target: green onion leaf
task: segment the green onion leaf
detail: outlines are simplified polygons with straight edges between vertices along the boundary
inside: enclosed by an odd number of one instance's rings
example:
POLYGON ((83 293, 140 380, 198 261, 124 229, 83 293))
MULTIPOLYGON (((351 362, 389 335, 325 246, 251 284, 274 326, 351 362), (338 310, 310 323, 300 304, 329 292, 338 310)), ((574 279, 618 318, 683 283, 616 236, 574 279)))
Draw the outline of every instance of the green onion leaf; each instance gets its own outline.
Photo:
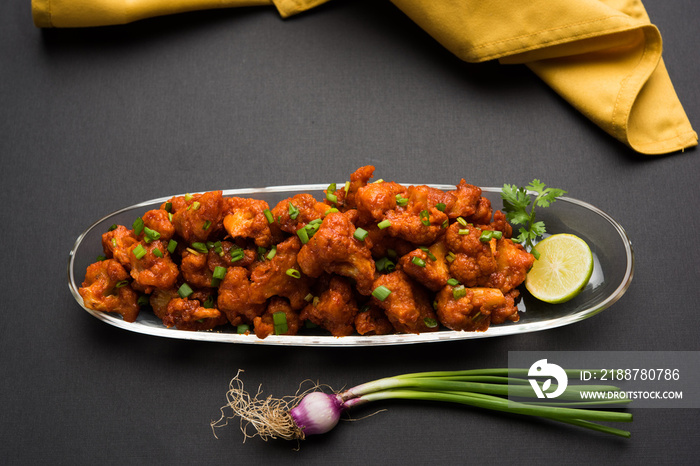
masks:
POLYGON ((273 259, 275 256, 277 251, 277 247, 274 245, 273 245, 268 253, 267 252, 266 258, 269 260, 273 259))
POLYGON ((274 222, 274 218, 270 210, 269 209, 265 209, 263 212, 263 213, 269 224, 271 224, 274 222))
POLYGON ((402 207, 407 205, 409 200, 410 199, 404 198, 400 195, 402 194, 398 194, 395 196, 397 205, 402 207))
POLYGON ((301 273, 297 270, 293 268, 288 268, 285 273, 289 276, 297 279, 301 278, 301 273))
POLYGON ((116 283, 114 288, 120 288, 125 286, 129 284, 128 280, 123 280, 116 283))
POLYGON ((336 189, 336 183, 331 183, 328 187, 326 191, 326 199, 332 203, 334 204, 337 203, 337 197, 334 193, 336 189))
POLYGON ((118 228, 118 225, 117 224, 113 224, 109 227, 108 231, 112 231, 118 228))
POLYGON ((171 239, 169 241, 167 249, 170 254, 174 253, 178 244, 176 240, 171 239))
POLYGON ((143 258, 146 254, 146 249, 140 244, 138 244, 132 251, 133 255, 138 259, 139 259, 143 258))
POLYGON ((426 226, 430 226, 429 211, 427 210, 422 210, 419 215, 422 224, 426 226))
POLYGON ((464 286, 465 285, 460 285, 453 287, 453 291, 452 289, 454 299, 457 300, 461 298, 466 296, 466 290, 464 286))
POLYGON ((461 284, 459 281, 453 278, 451 278, 447 280, 447 284, 454 287, 455 286, 457 286, 461 284))
POLYGON ((365 229, 358 227, 353 234, 354 238, 360 241, 364 241, 368 235, 368 233, 365 229))
POLYGON ((250 331, 250 328, 248 324, 241 324, 236 327, 237 334, 245 334, 245 333, 250 331))
POLYGON ((437 203, 435 207, 436 207, 436 209, 442 212, 444 212, 446 208, 446 204, 442 203, 437 203))
POLYGON ((284 312, 280 311, 281 312, 276 312, 272 314, 273 320, 275 335, 283 334, 288 332, 288 328, 287 317, 284 312))
POLYGON ((412 263, 417 266, 422 267, 426 267, 426 263, 425 262, 422 258, 415 256, 413 256, 411 260, 412 263))
POLYGON ((383 229, 387 228, 392 225, 390 220, 384 220, 381 222, 377 224, 379 225, 377 225, 380 230, 383 229))
POLYGON ((395 270, 395 264, 387 257, 382 257, 375 262, 375 266, 378 272, 385 272, 389 273, 395 270))
POLYGON ((238 246, 234 246, 231 250, 230 252, 231 258, 231 262, 235 262, 244 258, 244 250, 238 246))
POLYGON ((459 235, 468 235, 469 233, 469 229, 459 229, 458 232, 459 235))
POLYGON ((458 216, 457 221, 461 226, 466 227, 469 225, 463 217, 459 217, 458 216))
POLYGON ((165 211, 169 213, 172 212, 172 202, 166 202, 164 208, 165 211))
POLYGON ((306 244, 309 240, 309 236, 305 227, 302 227, 296 232, 302 244, 306 244))
POLYGON ((138 217, 133 223, 132 227, 136 236, 138 236, 143 232, 144 224, 142 217, 138 217))
POLYGON ((153 255, 159 258, 163 258, 164 256, 162 252, 158 248, 154 248, 152 251, 153 255))
POLYGON ((424 318, 424 322, 427 327, 430 328, 434 328, 438 326, 438 322, 434 319, 430 318, 424 318))
POLYGON ((384 301, 391 294, 391 290, 390 290, 386 287, 382 285, 380 285, 372 291, 372 296, 379 300, 380 301, 384 301))
POLYGON ((154 241, 160 239, 161 236, 159 232, 157 231, 144 226, 143 230, 145 234, 145 238, 147 242, 154 241))
POLYGON ((204 254, 208 253, 208 249, 205 243, 199 242, 193 242, 191 246, 195 251, 204 254))
POLYGON ((288 211, 289 217, 293 220, 297 218, 299 214, 299 209, 290 202, 289 201, 288 207, 288 211))
POLYGON ((178 290, 178 295, 182 298, 186 298, 192 294, 193 292, 192 288, 186 283, 183 283, 179 289, 178 290))
POLYGON ((207 220, 206 220, 203 225, 202 229, 205 230, 209 229, 209 228, 211 225, 211 221, 207 220))
POLYGON ((221 280, 225 277, 227 270, 225 267, 220 266, 216 266, 213 272, 213 278, 221 280))

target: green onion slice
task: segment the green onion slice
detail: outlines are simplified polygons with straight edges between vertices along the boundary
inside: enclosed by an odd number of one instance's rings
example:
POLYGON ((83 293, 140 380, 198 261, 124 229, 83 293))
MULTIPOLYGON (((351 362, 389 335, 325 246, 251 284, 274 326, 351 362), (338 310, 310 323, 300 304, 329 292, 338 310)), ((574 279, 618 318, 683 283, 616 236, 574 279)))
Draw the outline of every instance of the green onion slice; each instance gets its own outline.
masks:
POLYGON ((220 266, 216 266, 213 272, 213 278, 221 280, 225 277, 227 270, 227 268, 220 266))
POLYGON ((171 239, 168 244, 167 249, 170 254, 174 253, 178 244, 176 240, 171 239))
POLYGON ((454 287, 455 286, 457 286, 461 284, 459 281, 453 278, 451 278, 447 280, 447 284, 454 287))
POLYGON ((293 220, 297 218, 299 214, 299 209, 290 202, 289 201, 288 207, 288 211, 289 217, 293 220))
POLYGON ((372 296, 379 300, 380 301, 384 301, 391 294, 391 290, 390 290, 386 287, 382 285, 380 285, 372 291, 372 296))
POLYGON ((186 283, 183 283, 179 289, 178 290, 178 295, 182 298, 186 298, 192 294, 193 292, 192 288, 186 283))
POLYGON ((297 279, 301 278, 301 273, 297 270, 293 268, 288 268, 285 273, 289 276, 297 279))
POLYGON ((205 243, 199 242, 193 242, 191 246, 195 251, 204 254, 208 253, 208 249, 205 243))
POLYGON ((368 233, 365 229, 358 227, 353 234, 354 238, 360 241, 364 241, 368 235, 368 233))
POLYGON ((135 235, 138 236, 143 232, 144 227, 144 223, 142 217, 138 217, 133 223, 132 225, 135 235))
POLYGON ((413 256, 411 260, 412 263, 417 266, 422 267, 426 267, 426 263, 425 262, 422 258, 415 256, 413 256))
POLYGON ((379 229, 384 229, 389 227, 390 225, 391 227, 391 221, 389 220, 384 220, 381 222, 377 224, 379 225, 377 225, 379 229))
POLYGON ((452 291, 454 299, 457 300, 461 298, 466 296, 466 290, 464 286, 465 285, 459 285, 454 287, 452 291))
POLYGON ((133 255, 137 258, 135 259, 140 259, 144 257, 145 256, 147 251, 146 250, 141 244, 138 244, 132 251, 133 255))
POLYGON ((271 224, 274 222, 274 218, 270 210, 269 209, 265 209, 263 212, 264 215, 269 224, 271 224))
POLYGON ((426 226, 430 226, 429 211, 427 210, 422 210, 419 215, 422 224, 426 226))

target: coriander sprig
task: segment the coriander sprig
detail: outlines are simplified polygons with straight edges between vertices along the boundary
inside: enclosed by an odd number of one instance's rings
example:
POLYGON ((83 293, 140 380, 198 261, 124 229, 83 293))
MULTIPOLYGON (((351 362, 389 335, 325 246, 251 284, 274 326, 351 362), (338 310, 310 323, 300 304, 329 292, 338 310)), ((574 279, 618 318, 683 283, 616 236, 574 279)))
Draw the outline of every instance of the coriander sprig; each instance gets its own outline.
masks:
MULTIPOLYGON (((548 207, 559 197, 567 193, 563 190, 556 188, 546 188, 544 183, 535 178, 527 187, 518 187, 514 185, 504 184, 501 194, 507 221, 515 225, 523 225, 518 229, 519 235, 511 240, 523 244, 526 248, 531 249, 535 241, 546 232, 544 221, 535 221, 535 207, 548 207), (536 192, 536 196, 533 203, 528 191, 536 192)), ((538 258, 537 251, 532 252, 538 258)))

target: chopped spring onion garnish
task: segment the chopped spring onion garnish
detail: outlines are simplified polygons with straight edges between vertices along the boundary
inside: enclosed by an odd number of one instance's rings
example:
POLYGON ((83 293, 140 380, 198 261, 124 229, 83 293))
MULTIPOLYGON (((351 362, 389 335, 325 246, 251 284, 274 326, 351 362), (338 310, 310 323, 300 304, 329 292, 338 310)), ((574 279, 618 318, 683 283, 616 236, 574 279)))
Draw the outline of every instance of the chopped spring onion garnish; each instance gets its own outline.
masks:
POLYGON ((159 232, 150 228, 144 226, 143 230, 145 234, 145 239, 147 242, 154 241, 160 239, 161 236, 159 232))
POLYGON ((450 250, 446 256, 446 260, 450 263, 451 263, 456 259, 456 255, 452 252, 450 250))
MULTIPOLYGON (((590 409, 603 405, 607 408, 621 406, 631 401, 619 387, 570 383, 554 403, 539 400, 527 377, 529 369, 498 368, 472 370, 427 372, 399 375, 371 381, 336 393, 326 393, 315 387, 293 397, 275 398, 263 395, 260 388, 254 396, 245 391, 238 373, 230 382, 220 419, 210 423, 213 430, 227 425, 236 417, 245 439, 257 436, 264 440, 272 439, 301 440, 310 435, 326 433, 335 427, 343 413, 355 407, 378 401, 397 400, 435 401, 539 418, 585 428, 607 434, 629 438, 630 432, 598 422, 632 422, 633 417, 631 413, 607 409, 590 409), (617 395, 613 401, 580 401, 582 391, 617 395), (513 401, 508 397, 515 397, 529 401, 513 401)), ((580 370, 566 370, 569 381, 580 378, 580 370)))
POLYGON ((459 300, 461 298, 466 296, 466 290, 464 286, 465 285, 460 285, 453 287, 453 297, 455 300, 459 300))
POLYGON ((436 207, 436 209, 442 212, 444 212, 446 208, 446 204, 442 203, 437 203, 435 207, 436 207))
POLYGON ((178 244, 176 240, 171 239, 169 241, 167 249, 170 254, 174 253, 178 244))
POLYGON ((258 256, 259 260, 263 261, 266 259, 266 255, 268 251, 264 247, 260 246, 257 249, 258 256))
POLYGON ((398 206, 406 206, 408 203, 409 199, 402 197, 401 194, 396 194, 395 199, 396 197, 396 202, 398 206))
POLYGON ((434 319, 430 318, 424 318, 424 322, 427 327, 430 328, 434 328, 438 326, 438 322, 434 319))
POLYGON ((470 230, 465 228, 466 229, 459 229, 458 232, 459 235, 468 235, 470 230))
POLYGON ((117 282, 114 287, 115 288, 120 288, 125 286, 129 284, 128 280, 124 280, 117 282))
POLYGON ((193 197, 193 195, 189 193, 186 193, 185 196, 185 201, 190 201, 193 197))
POLYGON ((205 230, 209 229, 209 228, 211 225, 211 221, 207 220, 206 220, 203 225, 202 229, 205 230))
POLYGON ((420 212, 419 216, 422 224, 426 226, 430 226, 429 212, 428 210, 424 210, 420 212))
POLYGON ((164 208, 165 211, 169 213, 172 212, 172 202, 166 202, 164 208))
POLYGON ((193 250, 194 250, 199 253, 205 254, 208 253, 208 249, 206 244, 201 242, 193 242, 191 246, 193 250))
POLYGON ((502 237, 502 232, 500 231, 484 230, 481 234, 479 239, 483 242, 488 242, 492 239, 501 239, 502 237))
POLYGON ((108 231, 112 231, 118 228, 118 225, 117 224, 113 224, 109 227, 108 231))
POLYGON ((347 196, 348 193, 351 185, 350 181, 346 181, 345 184, 345 195, 347 196))
POLYGON ((336 190, 336 183, 331 183, 328 187, 326 191, 326 199, 330 202, 334 204, 337 203, 337 197, 334 193, 336 190))
POLYGON ((390 225, 391 227, 391 221, 389 220, 384 220, 381 222, 377 224, 379 225, 377 225, 379 229, 384 229, 389 227, 390 225))
POLYGON ((143 232, 144 224, 143 220, 140 216, 132 223, 133 230, 136 236, 138 236, 143 232))
POLYGON ((244 334, 250 331, 250 328, 248 324, 241 324, 236 327, 237 334, 244 334))
POLYGON ((293 220, 294 220, 298 217, 299 213, 299 209, 290 202, 289 203, 288 207, 288 211, 289 217, 293 220))
POLYGON ((376 271, 390 273, 395 270, 395 264, 387 257, 382 257, 375 262, 376 271))
POLYGON ((417 266, 422 267, 426 267, 426 263, 425 262, 422 258, 415 256, 413 256, 411 260, 412 263, 417 266))
POLYGON ((117 246, 117 242, 116 238, 112 237, 111 240, 111 244, 113 248, 116 248, 117 246))
POLYGON ((387 249, 386 253, 388 258, 393 259, 395 259, 397 256, 397 252, 393 249, 387 249))
POLYGON ((106 260, 106 256, 102 255, 98 255, 96 258, 96 262, 100 262, 106 260))
POLYGON ((202 307, 209 309, 213 308, 214 306, 214 300, 213 296, 209 295, 206 299, 202 304, 202 307))
POLYGON ((466 227, 469 225, 463 217, 459 217, 458 216, 457 221, 461 226, 466 227))
POLYGON ((231 258, 231 262, 235 262, 239 260, 243 259, 245 254, 243 249, 237 246, 235 246, 231 249, 230 254, 231 258))
POLYGON ((216 266, 213 272, 213 278, 221 280, 225 277, 227 270, 227 268, 220 266, 216 266))
POLYGON ((158 248, 154 248, 152 251, 153 255, 159 258, 163 258, 164 256, 162 252, 158 248))
POLYGON ((304 244, 308 243, 309 239, 309 237, 307 231, 305 227, 302 227, 296 232, 302 244, 304 244))
POLYGON ((284 312, 280 311, 281 312, 276 312, 272 314, 273 319, 274 329, 275 335, 283 334, 288 332, 288 328, 287 317, 284 312))
POLYGON ((146 250, 141 244, 138 244, 132 251, 133 255, 137 258, 135 259, 140 259, 144 257, 145 256, 147 251, 146 250))
POLYGON ((297 279, 301 278, 301 273, 297 270, 293 268, 288 268, 285 273, 289 276, 297 279))
POLYGON ((191 207, 192 210, 198 210, 201 206, 200 202, 198 201, 196 201, 192 203, 190 207, 191 207))
POLYGON ((277 252, 277 250, 276 246, 273 245, 268 253, 267 252, 266 258, 269 260, 273 259, 275 256, 277 252))
POLYGON ((447 280, 447 284, 454 287, 455 286, 457 286, 461 284, 459 281, 453 278, 451 278, 447 280))
POLYGON ((178 290, 178 295, 182 298, 186 298, 192 294, 193 292, 192 288, 186 283, 183 283, 178 290))
POLYGON ((390 290, 386 287, 382 285, 380 285, 372 291, 372 296, 379 300, 380 301, 384 301, 391 294, 391 290, 390 290))
POLYGON ((354 238, 360 241, 364 241, 368 235, 368 233, 365 229, 358 227, 353 234, 354 238))
POLYGON ((264 215, 269 224, 271 224, 274 222, 274 218, 270 210, 269 209, 265 209, 263 212, 264 215))
POLYGON ((306 302, 310 302, 312 301, 314 297, 312 293, 308 293, 304 298, 304 299, 306 302))
POLYGON ((140 306, 146 306, 150 305, 150 300, 148 295, 140 295, 137 301, 137 304, 140 306))
POLYGON ((430 251, 428 247, 422 246, 419 249, 426 253, 426 254, 430 260, 435 261, 437 260, 436 256, 430 251))

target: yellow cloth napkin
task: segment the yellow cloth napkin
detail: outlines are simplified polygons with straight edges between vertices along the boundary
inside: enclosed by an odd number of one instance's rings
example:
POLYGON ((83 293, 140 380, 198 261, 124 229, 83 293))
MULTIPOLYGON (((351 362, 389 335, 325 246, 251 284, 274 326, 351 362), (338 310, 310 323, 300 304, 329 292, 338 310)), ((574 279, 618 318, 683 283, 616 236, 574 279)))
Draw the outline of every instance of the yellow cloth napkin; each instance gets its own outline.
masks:
MULTIPOLYGON (((659 31, 650 21, 640 0, 390 0, 402 11, 450 51, 465 61, 478 62, 497 59, 504 64, 525 64, 569 103, 611 135, 640 153, 659 154, 674 152, 698 145, 698 137, 691 125, 676 94, 661 57, 662 41, 659 31)), ((202 9, 273 4, 284 18, 324 3, 329 0, 32 0, 34 22, 39 27, 78 27, 120 24, 155 16, 202 9)))

